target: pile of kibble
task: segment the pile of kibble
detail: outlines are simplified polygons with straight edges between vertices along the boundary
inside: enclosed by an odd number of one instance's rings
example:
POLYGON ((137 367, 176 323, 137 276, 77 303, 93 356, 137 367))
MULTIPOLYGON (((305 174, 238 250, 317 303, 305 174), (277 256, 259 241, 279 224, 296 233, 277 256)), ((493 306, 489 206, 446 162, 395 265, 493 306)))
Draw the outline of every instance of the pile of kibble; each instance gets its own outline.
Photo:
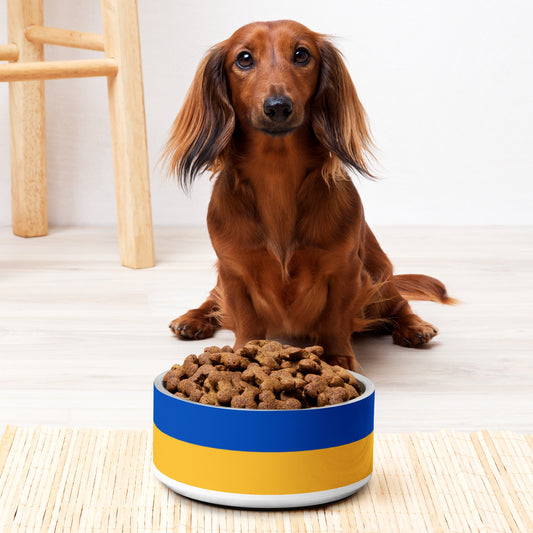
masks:
POLYGON ((281 344, 275 341, 258 340, 249 342, 241 349, 234 352, 230 347, 207 347, 201 355, 188 355, 181 365, 175 364, 162 380, 165 388, 176 396, 204 404, 238 408, 259 409, 294 409, 325 406, 341 403, 358 397, 362 392, 360 384, 350 372, 339 366, 332 366, 321 360, 323 348, 319 346, 300 348, 281 344))

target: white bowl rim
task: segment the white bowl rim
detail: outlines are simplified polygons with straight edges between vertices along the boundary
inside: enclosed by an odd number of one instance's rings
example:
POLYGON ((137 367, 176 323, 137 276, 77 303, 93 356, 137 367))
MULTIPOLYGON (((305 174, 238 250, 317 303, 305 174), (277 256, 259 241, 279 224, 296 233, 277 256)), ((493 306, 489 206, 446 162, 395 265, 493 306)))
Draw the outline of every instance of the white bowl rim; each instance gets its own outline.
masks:
POLYGON ((331 409, 349 405, 358 402, 362 401, 371 396, 375 391, 375 387, 372 381, 367 377, 349 370, 348 370, 364 388, 363 393, 356 398, 343 402, 337 404, 319 407, 313 407, 294 409, 250 409, 229 407, 204 404, 176 396, 165 388, 163 384, 163 377, 167 374, 168 370, 155 377, 154 381, 154 385, 158 391, 169 396, 177 401, 183 401, 191 404, 195 404, 202 407, 218 409, 222 409, 240 412, 274 412, 278 413, 291 412, 307 412, 317 410, 331 409))

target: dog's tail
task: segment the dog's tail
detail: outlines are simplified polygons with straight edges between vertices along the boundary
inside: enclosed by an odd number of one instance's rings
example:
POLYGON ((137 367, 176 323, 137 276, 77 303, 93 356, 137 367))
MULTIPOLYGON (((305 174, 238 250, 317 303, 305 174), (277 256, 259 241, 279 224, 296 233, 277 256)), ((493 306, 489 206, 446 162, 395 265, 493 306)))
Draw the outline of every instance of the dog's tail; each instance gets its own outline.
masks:
POLYGON ((459 303, 459 301, 448 296, 445 285, 439 280, 429 276, 418 274, 406 274, 404 275, 397 275, 393 276, 393 280, 397 289, 406 300, 418 300, 431 301, 448 305, 453 305, 459 303))

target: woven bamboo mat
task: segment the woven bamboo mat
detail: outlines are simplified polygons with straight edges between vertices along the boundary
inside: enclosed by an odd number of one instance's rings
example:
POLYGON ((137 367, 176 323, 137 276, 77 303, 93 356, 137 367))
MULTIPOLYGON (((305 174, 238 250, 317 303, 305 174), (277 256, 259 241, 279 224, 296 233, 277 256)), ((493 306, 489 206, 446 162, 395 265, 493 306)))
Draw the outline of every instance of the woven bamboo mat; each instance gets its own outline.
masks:
POLYGON ((305 510, 268 512, 237 510, 198 503, 179 496, 167 489, 151 473, 151 434, 146 431, 126 431, 40 427, 26 428, 8 426, 0 443, 0 531, 69 531, 92 532, 121 531, 175 531, 181 533, 266 533, 449 532, 533 532, 533 436, 506 432, 461 433, 446 431, 437 433, 377 434, 375 438, 375 465, 373 479, 359 493, 340 502, 305 510))

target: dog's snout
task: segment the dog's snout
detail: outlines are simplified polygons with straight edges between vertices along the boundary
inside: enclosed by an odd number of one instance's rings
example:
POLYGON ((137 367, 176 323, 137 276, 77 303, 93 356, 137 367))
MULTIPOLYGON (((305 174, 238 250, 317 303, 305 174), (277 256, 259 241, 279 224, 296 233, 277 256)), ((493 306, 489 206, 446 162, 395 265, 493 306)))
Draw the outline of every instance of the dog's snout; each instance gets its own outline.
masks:
POLYGON ((268 98, 264 101, 263 110, 265 115, 274 122, 282 122, 286 121, 293 111, 293 103, 290 98, 283 96, 274 96, 268 98))

